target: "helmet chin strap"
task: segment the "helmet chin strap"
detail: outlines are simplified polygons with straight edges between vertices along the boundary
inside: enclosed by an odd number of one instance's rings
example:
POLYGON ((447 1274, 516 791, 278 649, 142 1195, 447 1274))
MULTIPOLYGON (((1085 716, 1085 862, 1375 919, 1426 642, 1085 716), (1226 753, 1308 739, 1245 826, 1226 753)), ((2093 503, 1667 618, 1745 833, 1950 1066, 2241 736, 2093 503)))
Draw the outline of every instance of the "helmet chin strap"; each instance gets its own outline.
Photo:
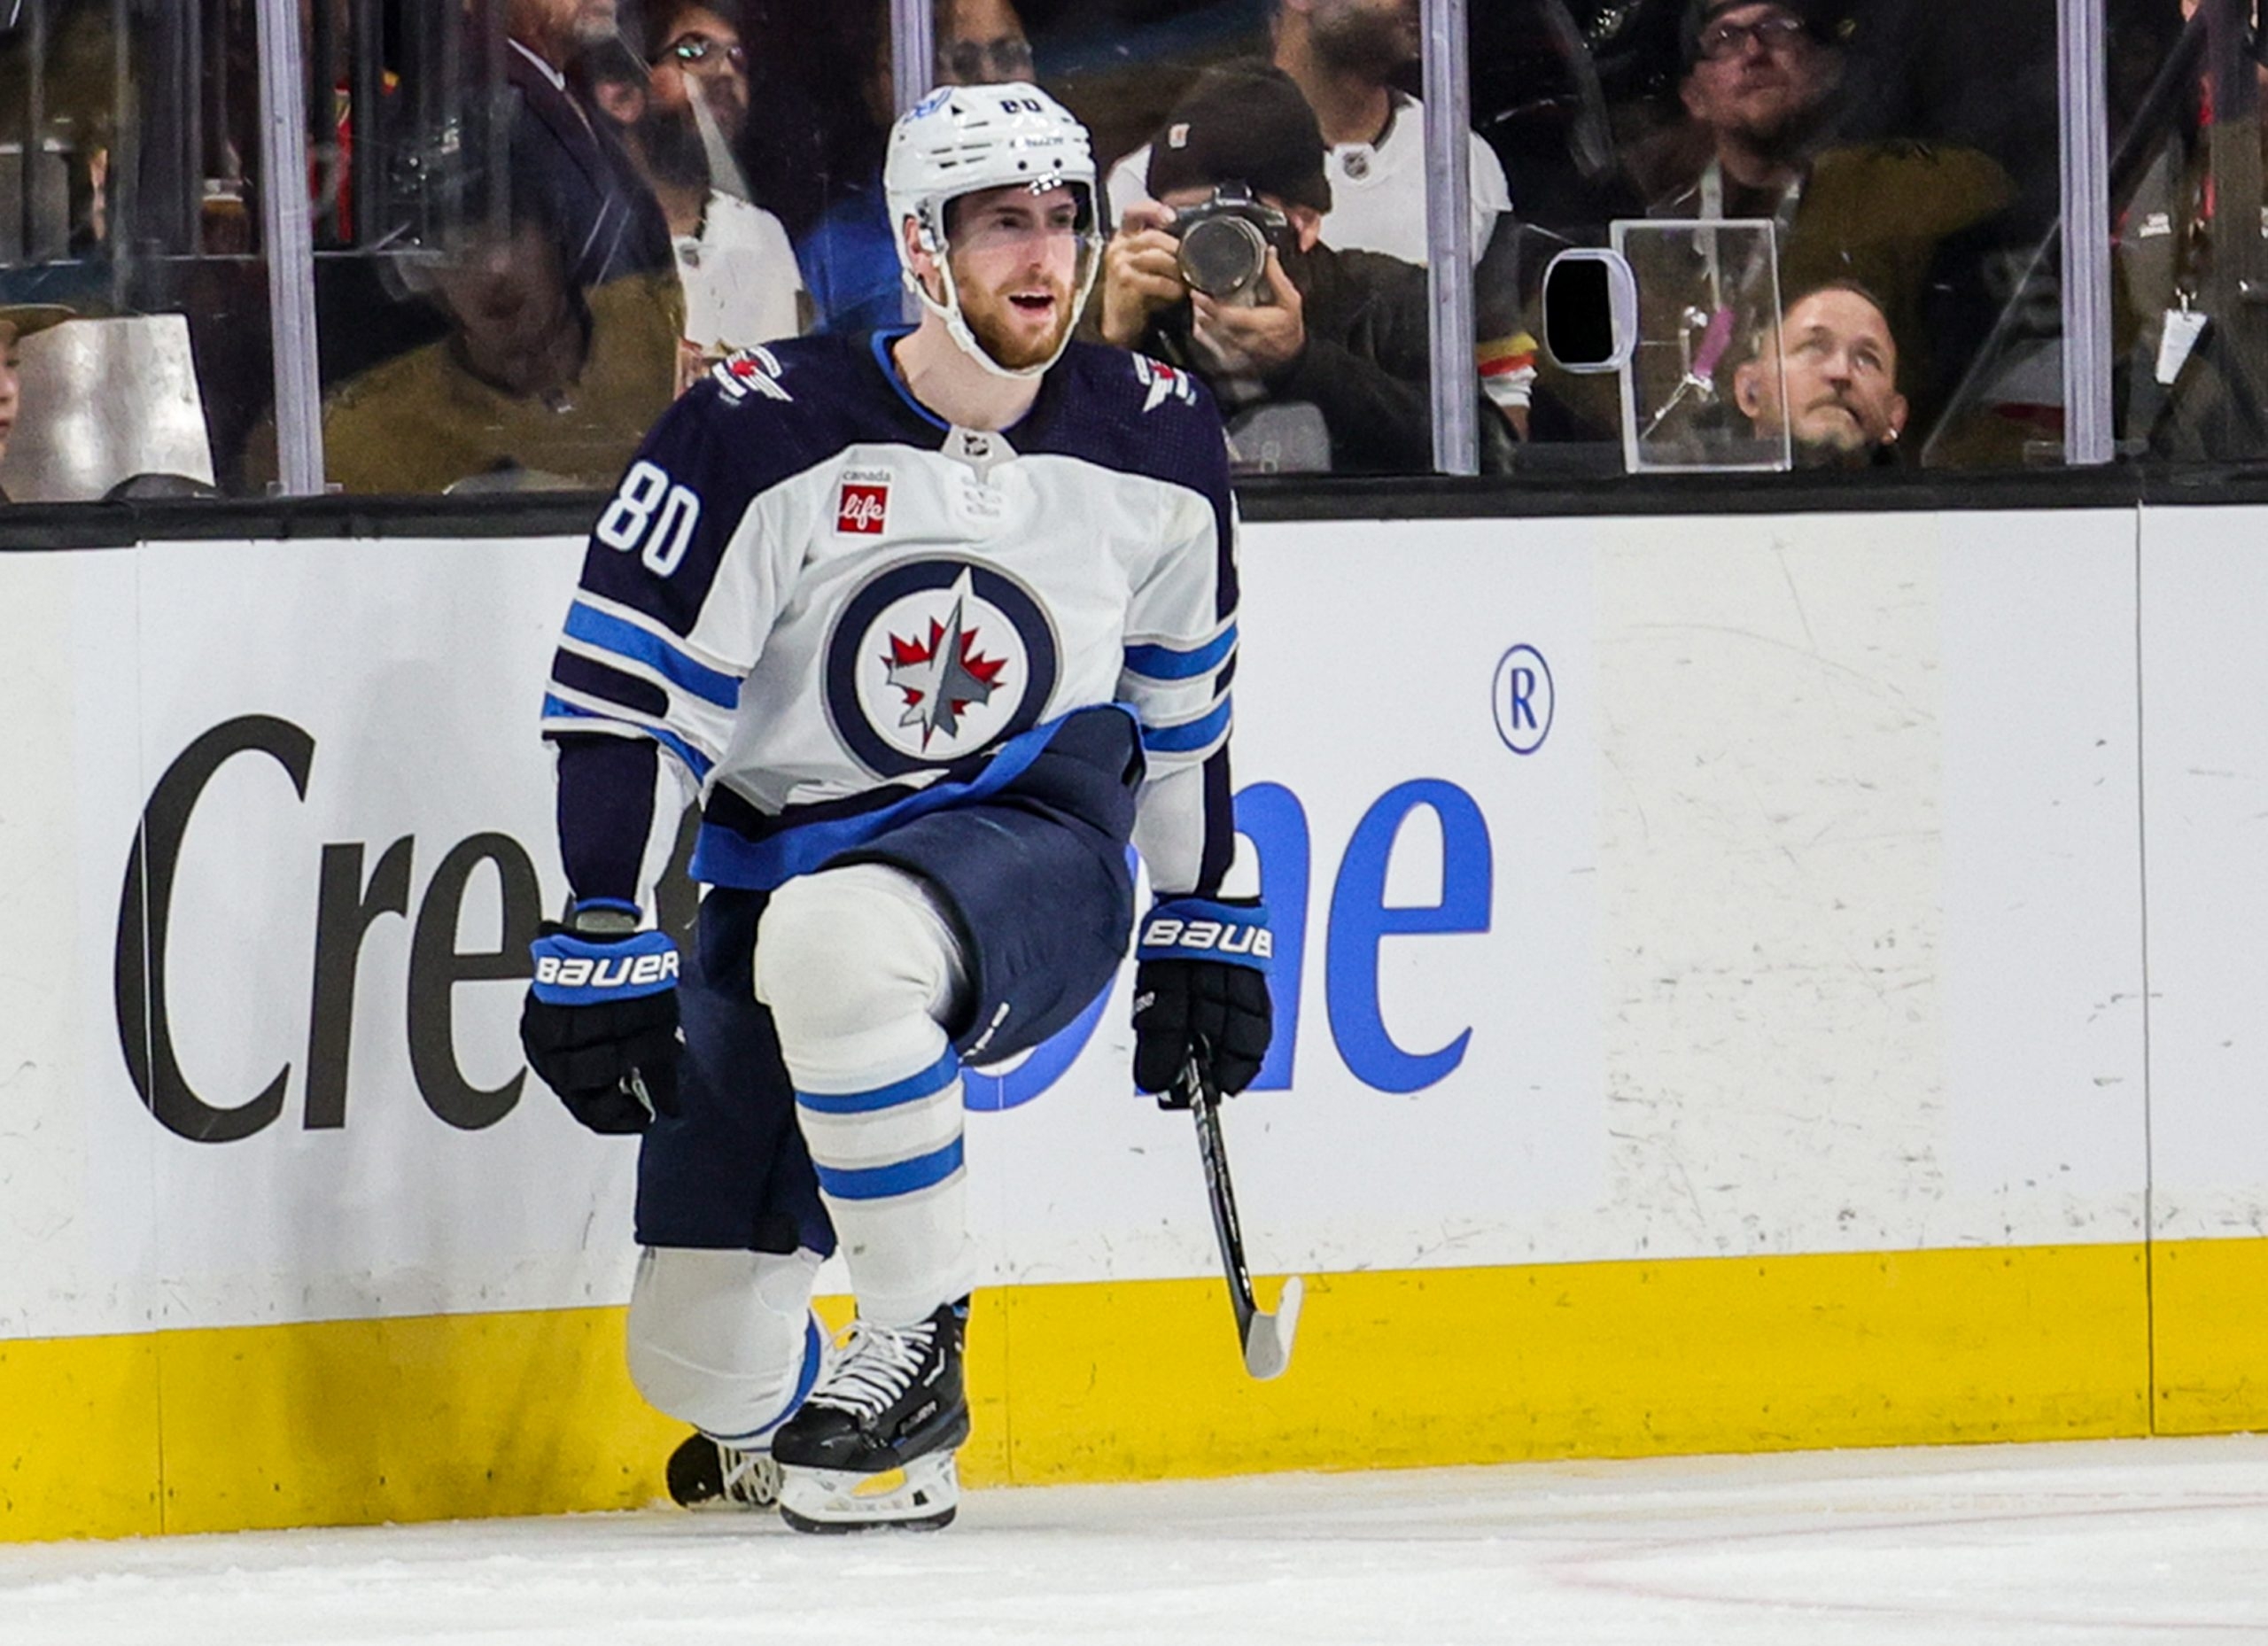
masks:
POLYGON ((956 283, 951 273, 947 251, 942 237, 923 230, 922 242, 940 277, 944 293, 943 301, 931 297, 924 283, 908 268, 903 276, 928 312, 939 317, 954 343, 988 374, 1009 381, 1029 381, 1041 377, 1059 361, 1069 344, 1076 316, 1084 306, 1099 268, 1099 257, 1090 251, 1084 259, 1088 267, 1068 308, 1071 320, 1045 361, 1026 368, 1008 368, 993 357, 970 329, 962 312, 956 283))

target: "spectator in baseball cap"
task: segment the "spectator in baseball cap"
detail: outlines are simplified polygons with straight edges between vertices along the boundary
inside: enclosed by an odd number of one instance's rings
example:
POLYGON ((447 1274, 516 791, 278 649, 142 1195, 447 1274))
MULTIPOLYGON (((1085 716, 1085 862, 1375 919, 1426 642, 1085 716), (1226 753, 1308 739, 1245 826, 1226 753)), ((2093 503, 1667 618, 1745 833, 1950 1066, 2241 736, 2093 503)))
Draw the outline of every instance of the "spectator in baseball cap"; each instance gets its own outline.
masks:
MULTIPOLYGON (((1266 410, 1307 407, 1327 438, 1317 461, 1283 465, 1352 471, 1427 471, 1432 466, 1428 276, 1423 266, 1377 252, 1335 250, 1322 240, 1322 221, 1332 203, 1320 126, 1295 82, 1268 63, 1236 63, 1203 73, 1153 136, 1146 178, 1153 197, 1127 207, 1105 255, 1099 314, 1101 336, 1195 373, 1222 402, 1239 457, 1268 467, 1239 440, 1266 410), (1198 224, 1215 229, 1225 217, 1251 226, 1249 277, 1227 283, 1199 252, 1198 224)), ((1483 468, 1507 466, 1511 439, 1500 418, 1483 419, 1483 468)))

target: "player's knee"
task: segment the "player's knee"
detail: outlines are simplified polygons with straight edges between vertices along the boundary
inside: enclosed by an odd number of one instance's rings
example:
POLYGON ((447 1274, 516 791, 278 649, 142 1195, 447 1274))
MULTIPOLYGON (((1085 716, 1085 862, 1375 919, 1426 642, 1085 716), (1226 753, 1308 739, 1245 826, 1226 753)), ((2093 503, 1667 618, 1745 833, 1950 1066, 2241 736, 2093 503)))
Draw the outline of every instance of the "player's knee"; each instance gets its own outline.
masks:
POLYGON ((949 964, 938 920, 925 906, 912 878, 881 866, 864 865, 797 877, 774 891, 759 927, 755 959, 755 991, 771 1007, 784 1044, 820 1044, 866 1036, 879 1027, 930 1016, 937 1010, 949 964))
POLYGON ((628 1312, 627 1361, 632 1381, 649 1404, 721 1440, 758 1439, 790 1413, 804 1384, 811 1332, 808 1301, 819 1260, 810 1253, 782 1254, 649 1246, 640 1258, 628 1312))

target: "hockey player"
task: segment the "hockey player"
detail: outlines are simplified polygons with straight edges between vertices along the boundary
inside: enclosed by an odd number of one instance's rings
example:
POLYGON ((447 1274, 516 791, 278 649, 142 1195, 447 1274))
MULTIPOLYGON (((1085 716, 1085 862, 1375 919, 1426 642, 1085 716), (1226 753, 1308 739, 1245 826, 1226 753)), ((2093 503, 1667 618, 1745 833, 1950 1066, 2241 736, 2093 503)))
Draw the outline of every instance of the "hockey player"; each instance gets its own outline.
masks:
POLYGON ((557 748, 558 824, 573 905, 540 940, 522 1034, 534 1068, 594 1130, 642 1132, 628 1364, 645 1397, 701 1431, 672 1462, 679 1495, 767 1501, 801 1530, 946 1524, 958 1503, 953 1454, 969 1430, 961 1355, 975 1256, 967 1231, 960 1070, 1039 1044, 1108 987, 1130 936, 1130 838, 1161 898, 1138 956, 1136 1083, 1169 1103, 1193 1057, 1233 1093, 1254 1076, 1270 1037, 1265 914, 1226 884, 1234 845, 1226 753, 1236 644, 1235 516, 1218 415, 1191 379, 1124 352, 1066 342, 1097 268, 1096 183, 1086 132, 1045 93, 1014 84, 939 90, 894 127, 884 178, 905 275, 925 310, 915 329, 784 342, 730 358, 660 419, 597 523, 555 666, 543 725, 557 748), (683 802, 703 801, 694 875, 707 885, 693 952, 682 959, 645 917, 683 802), (818 1264, 841 1242, 858 1312, 843 1341, 827 1353, 807 1308, 818 1264))

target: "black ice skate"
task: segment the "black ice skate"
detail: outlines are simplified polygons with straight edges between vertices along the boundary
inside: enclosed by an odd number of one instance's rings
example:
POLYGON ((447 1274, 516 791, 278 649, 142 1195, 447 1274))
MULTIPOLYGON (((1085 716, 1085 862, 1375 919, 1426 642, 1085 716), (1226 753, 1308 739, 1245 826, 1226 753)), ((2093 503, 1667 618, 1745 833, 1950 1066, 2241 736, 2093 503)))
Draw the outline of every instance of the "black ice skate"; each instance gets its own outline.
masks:
POLYGON ((779 1502, 780 1467, 767 1450, 742 1451, 695 1431, 672 1452, 665 1469, 667 1488, 673 1502, 688 1509, 753 1510, 770 1509, 779 1502))
POLYGON ((895 1329, 855 1320, 831 1364, 798 1412, 773 1436, 773 1454, 781 1467, 780 1509, 788 1525, 803 1532, 844 1532, 890 1526, 923 1529, 942 1527, 953 1520, 959 1499, 954 1452, 971 1429, 961 1368, 967 1302, 944 1305, 919 1325, 895 1329))

